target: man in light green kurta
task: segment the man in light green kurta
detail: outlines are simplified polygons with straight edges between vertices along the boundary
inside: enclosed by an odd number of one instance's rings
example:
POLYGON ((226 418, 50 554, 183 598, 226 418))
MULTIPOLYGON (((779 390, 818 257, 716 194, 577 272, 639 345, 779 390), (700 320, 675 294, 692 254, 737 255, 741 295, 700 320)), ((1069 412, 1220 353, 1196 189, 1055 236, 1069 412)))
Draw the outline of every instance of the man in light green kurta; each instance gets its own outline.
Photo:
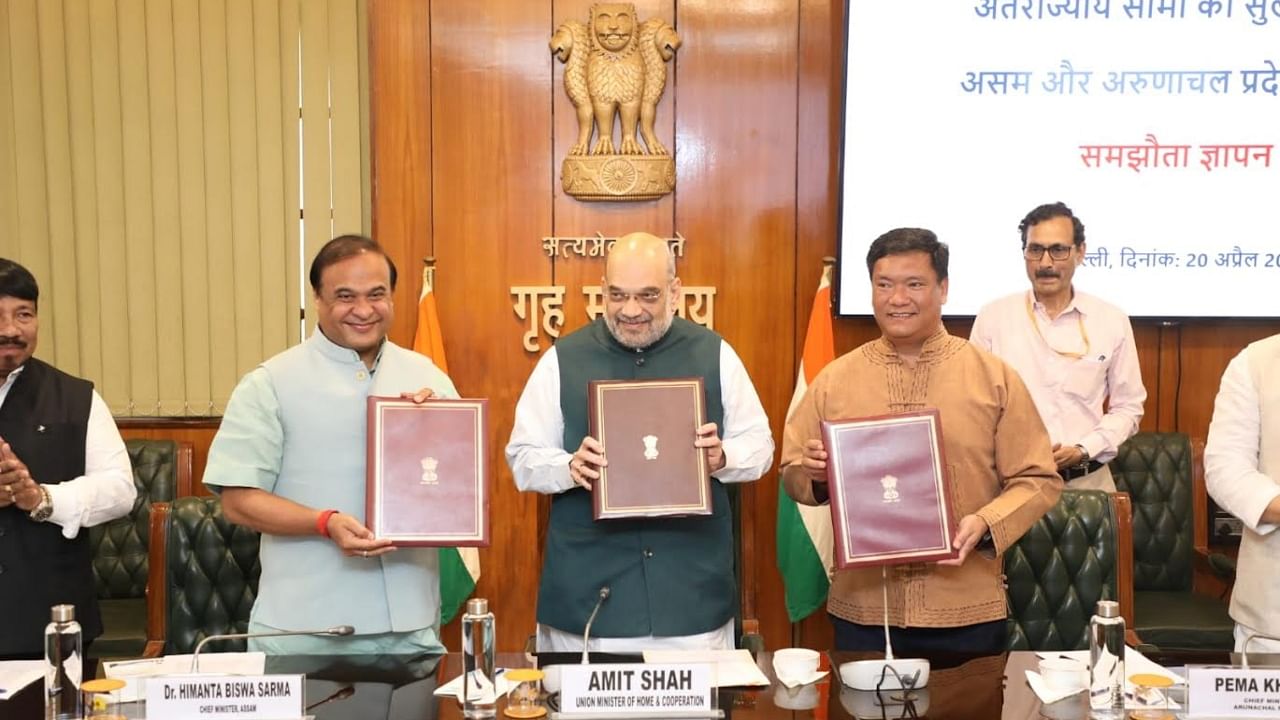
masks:
POLYGON ((333 638, 299 637, 250 640, 250 649, 282 654, 416 654, 440 650, 437 550, 430 548, 395 548, 364 526, 366 398, 371 395, 457 396, 450 379, 423 356, 392 344, 385 336, 393 316, 391 295, 396 279, 394 264, 373 240, 358 236, 343 236, 329 242, 313 261, 310 277, 318 313, 317 329, 308 340, 268 360, 245 376, 235 390, 210 450, 204 483, 221 496, 228 520, 261 531, 261 579, 248 630, 254 632, 321 629, 341 625, 354 626, 354 636, 333 638))

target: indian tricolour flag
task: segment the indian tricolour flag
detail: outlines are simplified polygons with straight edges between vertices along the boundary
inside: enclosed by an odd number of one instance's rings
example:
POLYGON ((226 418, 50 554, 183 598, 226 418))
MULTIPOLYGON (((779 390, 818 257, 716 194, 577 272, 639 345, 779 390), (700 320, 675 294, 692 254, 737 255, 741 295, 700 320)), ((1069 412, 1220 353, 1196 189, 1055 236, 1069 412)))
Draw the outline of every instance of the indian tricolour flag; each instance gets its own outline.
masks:
MULTIPOLYGON (((480 576, 480 567, 478 549, 469 548, 441 548, 439 555, 441 624, 446 624, 456 616, 467 597, 473 593, 480 576)), ((419 303, 413 350, 430 358, 444 373, 448 372, 437 308, 433 292, 434 268, 429 265, 424 268, 423 288, 419 303)))
MULTIPOLYGON (((798 622, 820 608, 826 600, 833 564, 833 532, 829 508, 799 505, 788 496, 780 483, 777 523, 777 563, 784 581, 786 608, 791 622, 798 622)), ((834 359, 834 345, 831 315, 831 265, 826 263, 809 318, 796 386, 788 412, 789 419, 809 385, 823 368, 834 359)))

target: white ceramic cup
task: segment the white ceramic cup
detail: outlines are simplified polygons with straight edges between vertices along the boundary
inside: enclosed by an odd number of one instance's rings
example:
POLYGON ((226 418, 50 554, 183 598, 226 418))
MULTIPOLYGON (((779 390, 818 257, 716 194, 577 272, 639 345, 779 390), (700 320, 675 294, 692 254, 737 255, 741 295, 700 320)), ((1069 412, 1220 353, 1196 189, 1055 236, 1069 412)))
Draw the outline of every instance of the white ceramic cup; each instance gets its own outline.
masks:
POLYGON ((806 680, 816 672, 819 666, 820 654, 815 650, 800 648, 779 649, 773 653, 773 665, 775 673, 779 678, 797 679, 806 680))
POLYGON ((1088 668, 1084 663, 1070 658, 1052 657, 1039 660, 1039 673, 1046 684, 1053 690, 1063 691, 1084 690, 1088 685, 1088 668))

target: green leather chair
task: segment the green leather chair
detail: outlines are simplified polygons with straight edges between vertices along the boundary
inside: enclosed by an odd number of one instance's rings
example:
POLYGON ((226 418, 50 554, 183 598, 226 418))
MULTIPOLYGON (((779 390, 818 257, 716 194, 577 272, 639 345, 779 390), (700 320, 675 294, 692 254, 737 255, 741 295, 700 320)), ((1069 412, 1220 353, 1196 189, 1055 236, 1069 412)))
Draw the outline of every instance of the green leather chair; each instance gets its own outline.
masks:
MULTIPOLYGON (((149 617, 147 656, 189 653, 207 635, 246 632, 261 570, 259 559, 259 532, 226 521, 217 497, 181 497, 169 504, 157 504, 152 512, 150 585, 155 609, 149 617)), ((208 651, 243 651, 247 645, 243 640, 209 644, 208 651)))
POLYGON ((1095 490, 1064 490, 1059 501, 1004 555, 1009 617, 1009 650, 1076 650, 1089 648, 1088 627, 1098 599, 1119 599, 1125 620, 1132 621, 1132 594, 1127 592, 1132 557, 1128 553, 1129 514, 1128 497, 1095 490))
POLYGON ((102 614, 104 632, 94 643, 94 654, 100 657, 137 657, 143 653, 147 637, 147 610, 146 587, 149 569, 148 554, 151 507, 153 503, 169 501, 182 494, 190 494, 192 463, 192 443, 155 439, 131 439, 126 441, 137 497, 129 515, 89 529, 96 591, 102 614))
POLYGON ((1223 600, 1193 592, 1193 563, 1195 559, 1195 497, 1204 493, 1203 481, 1197 482, 1198 464, 1190 438, 1184 433, 1160 432, 1139 432, 1124 443, 1110 465, 1118 490, 1130 494, 1134 508, 1133 536, 1135 607, 1135 630, 1143 641, 1163 649, 1207 649, 1230 650, 1233 646, 1233 624, 1223 600))

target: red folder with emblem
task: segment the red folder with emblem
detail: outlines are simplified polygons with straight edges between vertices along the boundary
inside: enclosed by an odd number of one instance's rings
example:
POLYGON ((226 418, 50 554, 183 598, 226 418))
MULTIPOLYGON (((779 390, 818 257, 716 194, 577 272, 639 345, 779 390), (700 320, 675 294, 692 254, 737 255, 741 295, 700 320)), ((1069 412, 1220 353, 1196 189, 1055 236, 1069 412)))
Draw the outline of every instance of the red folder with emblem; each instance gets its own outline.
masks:
POLYGON ((712 513, 710 474, 704 449, 694 447, 697 427, 703 424, 706 418, 704 387, 702 378, 674 378, 662 380, 592 381, 589 385, 589 433, 603 445, 607 466, 602 468, 600 478, 593 483, 593 506, 595 519, 638 518, 708 515, 712 513))
POLYGON ((488 460, 487 401, 483 399, 432 399, 420 404, 397 397, 368 397, 366 524, 378 538, 390 539, 398 546, 464 546, 485 547, 489 545, 490 470, 488 460))
POLYGON ((951 545, 956 529, 948 466, 945 459, 940 415, 936 409, 904 414, 822 422, 827 459, 828 486, 835 541, 835 564, 838 569, 944 560, 959 557, 951 545))

